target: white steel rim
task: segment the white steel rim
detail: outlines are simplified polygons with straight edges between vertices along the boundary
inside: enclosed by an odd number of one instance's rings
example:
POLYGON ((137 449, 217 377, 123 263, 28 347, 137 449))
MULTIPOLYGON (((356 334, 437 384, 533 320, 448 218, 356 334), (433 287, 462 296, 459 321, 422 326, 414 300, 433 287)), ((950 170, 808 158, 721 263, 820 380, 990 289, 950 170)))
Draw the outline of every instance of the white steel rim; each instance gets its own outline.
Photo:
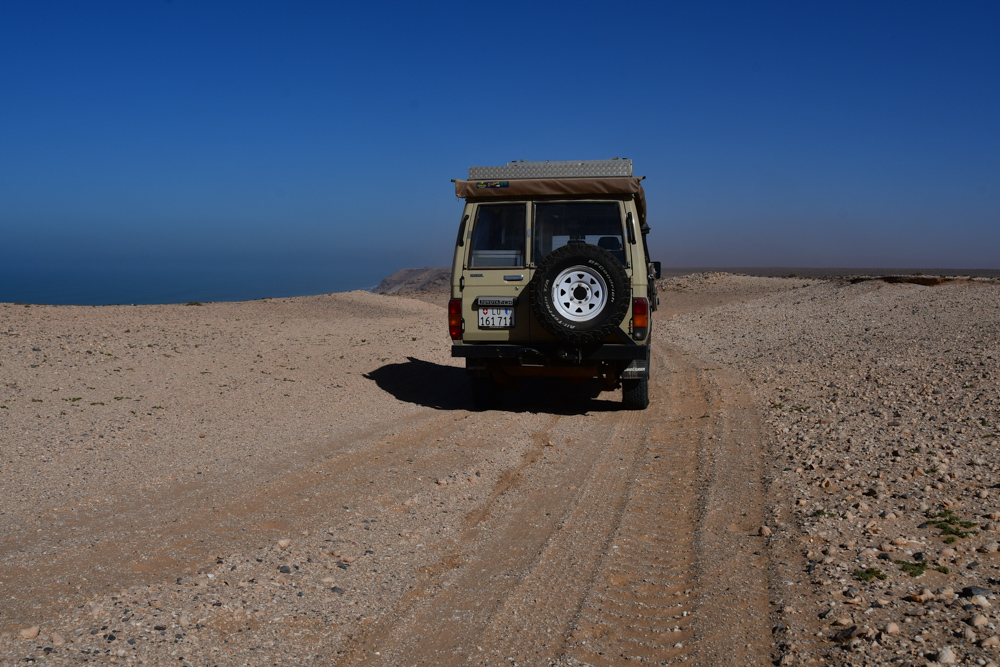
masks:
POLYGON ((591 268, 583 266, 573 266, 561 272, 553 283, 552 292, 553 302, 558 313, 569 321, 584 322, 591 320, 602 312, 607 303, 607 285, 603 277, 591 268))

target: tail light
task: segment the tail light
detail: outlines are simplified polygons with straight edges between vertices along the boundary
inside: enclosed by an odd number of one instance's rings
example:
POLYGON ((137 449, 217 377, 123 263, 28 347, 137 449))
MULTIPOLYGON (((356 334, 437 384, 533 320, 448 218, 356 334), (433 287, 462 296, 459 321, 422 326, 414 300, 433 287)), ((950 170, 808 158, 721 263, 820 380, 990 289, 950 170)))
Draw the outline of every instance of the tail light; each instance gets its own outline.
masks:
POLYGON ((648 300, 644 298, 634 298, 632 306, 633 322, 633 338, 640 341, 645 339, 648 335, 649 317, 649 311, 648 300))
POLYGON ((450 336, 454 341, 462 338, 462 318, 461 309, 462 299, 451 299, 448 304, 448 323, 450 336))

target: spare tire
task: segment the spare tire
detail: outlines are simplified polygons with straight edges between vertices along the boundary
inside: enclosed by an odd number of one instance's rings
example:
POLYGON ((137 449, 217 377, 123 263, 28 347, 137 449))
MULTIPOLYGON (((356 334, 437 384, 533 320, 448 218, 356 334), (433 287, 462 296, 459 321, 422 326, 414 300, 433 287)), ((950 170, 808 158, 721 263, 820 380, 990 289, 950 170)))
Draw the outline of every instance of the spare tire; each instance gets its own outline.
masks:
POLYGON ((543 327, 559 339, 576 344, 596 343, 611 334, 621 323, 629 310, 629 279, 621 262, 606 250, 594 245, 577 243, 563 246, 550 253, 538 264, 529 286, 532 312, 543 327))

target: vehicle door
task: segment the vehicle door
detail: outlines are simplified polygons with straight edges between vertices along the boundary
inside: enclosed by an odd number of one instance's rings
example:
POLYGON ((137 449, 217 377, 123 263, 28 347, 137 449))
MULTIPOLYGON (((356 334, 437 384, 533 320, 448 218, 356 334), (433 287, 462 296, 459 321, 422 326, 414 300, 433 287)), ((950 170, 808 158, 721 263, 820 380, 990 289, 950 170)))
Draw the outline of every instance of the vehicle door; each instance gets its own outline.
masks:
POLYGON ((463 281, 462 306, 465 329, 463 336, 464 342, 523 342, 529 339, 530 306, 527 291, 529 276, 526 262, 527 250, 529 204, 525 202, 504 202, 477 203, 473 208, 472 220, 467 237, 467 248, 462 274, 463 281))

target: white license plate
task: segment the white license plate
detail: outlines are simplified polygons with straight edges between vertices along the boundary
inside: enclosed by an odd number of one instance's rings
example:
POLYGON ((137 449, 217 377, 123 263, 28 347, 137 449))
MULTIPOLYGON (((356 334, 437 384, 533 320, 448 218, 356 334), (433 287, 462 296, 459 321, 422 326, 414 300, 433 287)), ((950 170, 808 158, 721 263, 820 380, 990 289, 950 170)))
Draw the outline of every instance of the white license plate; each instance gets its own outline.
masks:
POLYGON ((480 307, 478 310, 478 318, 479 328, 484 329, 497 329, 512 328, 514 324, 514 309, 511 307, 480 307))

